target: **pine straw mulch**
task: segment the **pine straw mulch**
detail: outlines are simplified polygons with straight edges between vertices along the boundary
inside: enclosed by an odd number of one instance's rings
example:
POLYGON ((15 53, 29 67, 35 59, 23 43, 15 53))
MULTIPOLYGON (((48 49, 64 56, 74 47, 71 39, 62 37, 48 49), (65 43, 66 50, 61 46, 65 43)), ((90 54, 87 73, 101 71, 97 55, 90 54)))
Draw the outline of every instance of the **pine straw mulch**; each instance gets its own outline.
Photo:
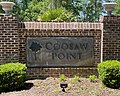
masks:
POLYGON ((44 80, 37 79, 33 80, 30 80, 26 81, 25 86, 26 87, 18 91, 6 92, 2 92, 1 91, 0 96, 120 96, 120 89, 113 89, 105 87, 97 78, 94 82, 89 82, 91 81, 87 78, 80 78, 80 81, 75 81, 74 78, 66 78, 66 79, 65 83, 66 82, 68 83, 68 87, 65 90, 65 92, 62 92, 62 88, 61 90, 60 85, 61 82, 59 78, 57 78, 49 77, 44 80))

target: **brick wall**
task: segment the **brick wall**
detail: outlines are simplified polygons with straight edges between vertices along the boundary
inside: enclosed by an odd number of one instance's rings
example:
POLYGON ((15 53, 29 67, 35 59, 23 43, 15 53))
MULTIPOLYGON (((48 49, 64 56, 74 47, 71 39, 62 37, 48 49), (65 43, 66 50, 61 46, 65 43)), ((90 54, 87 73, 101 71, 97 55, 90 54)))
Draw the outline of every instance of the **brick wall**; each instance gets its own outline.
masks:
POLYGON ((101 17, 101 20, 100 20, 103 24, 103 61, 111 59, 114 60, 120 60, 120 16, 110 16, 112 17, 108 16, 101 17))
POLYGON ((20 46, 20 58, 19 58, 22 63, 26 63, 26 38, 29 37, 36 37, 34 36, 41 37, 46 37, 65 36, 82 36, 93 37, 94 39, 94 64, 93 68, 71 68, 73 67, 69 68, 28 68, 28 75, 32 78, 36 77, 41 78, 39 77, 54 76, 58 76, 60 74, 64 74, 68 76, 73 76, 77 74, 81 76, 87 76, 91 74, 95 74, 97 75, 96 67, 99 62, 100 62, 101 50, 101 27, 102 29, 101 23, 97 22, 99 23, 79 22, 20 22, 19 24, 19 28, 20 46))
POLYGON ((28 68, 28 72, 27 70, 28 75, 31 78, 39 78, 49 76, 57 76, 61 74, 64 74, 70 77, 71 76, 73 76, 77 74, 81 76, 88 76, 92 74, 96 74, 97 76, 97 72, 96 67, 99 62, 103 60, 114 59, 120 60, 120 17, 118 16, 110 16, 112 17, 107 16, 101 17, 100 22, 96 22, 92 23, 88 22, 19 22, 18 18, 15 16, 9 15, 11 16, 0 15, 0 64, 6 63, 7 62, 19 61, 26 64, 26 41, 27 37, 36 37, 34 36, 41 37, 49 37, 68 36, 82 36, 93 37, 94 39, 94 66, 91 68, 71 68, 73 67, 65 68, 28 68))
POLYGON ((18 18, 15 17, 17 16, 14 16, 10 15, 11 16, 0 15, 0 64, 6 63, 9 62, 18 61, 19 55, 19 44, 18 29, 18 18))

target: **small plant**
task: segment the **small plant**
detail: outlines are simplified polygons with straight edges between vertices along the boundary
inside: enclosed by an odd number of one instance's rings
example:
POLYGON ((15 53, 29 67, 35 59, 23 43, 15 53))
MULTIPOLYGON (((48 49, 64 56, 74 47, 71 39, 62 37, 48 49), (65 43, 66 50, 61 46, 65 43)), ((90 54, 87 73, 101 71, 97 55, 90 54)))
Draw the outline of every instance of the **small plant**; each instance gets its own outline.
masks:
POLYGON ((66 76, 63 74, 62 73, 59 77, 61 81, 65 81, 66 80, 66 76))
POLYGON ((68 90, 70 90, 72 88, 72 84, 70 83, 69 82, 67 89, 68 90))
POLYGON ((99 84, 99 86, 102 90, 103 89, 106 87, 101 81, 99 84))
POLYGON ((76 93, 80 93, 80 90, 74 90, 76 93))
POLYGON ((59 88, 55 88, 52 92, 60 92, 60 89, 59 88))
POLYGON ((72 84, 79 82, 80 82, 80 77, 77 75, 75 75, 74 78, 71 79, 71 83, 74 83, 72 84))
POLYGON ((90 81, 93 82, 95 81, 96 77, 95 75, 90 75, 89 78, 90 81))
POLYGON ((75 74, 74 80, 79 82, 80 81, 80 77, 76 75, 75 74))

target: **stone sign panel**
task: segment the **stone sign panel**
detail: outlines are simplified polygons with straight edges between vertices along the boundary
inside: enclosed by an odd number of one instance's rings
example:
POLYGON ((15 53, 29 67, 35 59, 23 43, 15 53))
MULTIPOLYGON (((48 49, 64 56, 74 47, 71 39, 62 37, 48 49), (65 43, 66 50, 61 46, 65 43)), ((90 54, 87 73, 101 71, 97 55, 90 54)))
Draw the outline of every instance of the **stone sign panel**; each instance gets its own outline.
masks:
POLYGON ((71 66, 75 67, 80 66, 84 67, 87 66, 93 66, 94 62, 93 42, 93 37, 27 37, 27 49, 26 47, 27 55, 27 66, 30 67, 53 67, 66 66, 71 66))

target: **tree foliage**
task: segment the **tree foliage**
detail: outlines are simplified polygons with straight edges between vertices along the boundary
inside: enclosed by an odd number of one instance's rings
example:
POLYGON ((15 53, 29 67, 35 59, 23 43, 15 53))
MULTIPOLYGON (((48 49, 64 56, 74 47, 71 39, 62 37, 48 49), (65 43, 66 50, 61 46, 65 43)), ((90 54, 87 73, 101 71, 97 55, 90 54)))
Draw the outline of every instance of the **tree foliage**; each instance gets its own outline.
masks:
POLYGON ((62 6, 63 7, 65 7, 68 11, 73 12, 73 13, 77 18, 78 20, 83 21, 96 21, 98 20, 100 15, 102 14, 103 8, 102 4, 102 0, 49 0, 51 1, 51 5, 50 3, 51 7, 49 8, 56 9, 62 6))
MULTIPOLYGON (((40 15, 44 13, 45 15, 45 13, 50 11, 51 10, 56 10, 60 8, 60 7, 64 7, 67 12, 67 16, 69 13, 69 16, 74 14, 74 17, 78 19, 76 20, 83 21, 97 21, 103 10, 102 4, 102 0, 19 0, 19 3, 18 0, 9 0, 7 1, 12 1, 16 3, 16 6, 14 6, 14 10, 11 12, 17 15, 20 19, 21 20, 30 20, 34 21, 39 19, 37 18, 40 18, 40 15)), ((3 12, 1 9, 0 12, 3 12)))
POLYGON ((38 20, 43 21, 75 21, 76 19, 74 15, 73 16, 72 12, 67 11, 65 8, 61 7, 57 9, 49 9, 42 14, 40 15, 39 16, 38 20))
POLYGON ((103 9, 102 4, 102 0, 70 0, 68 4, 67 2, 65 3, 64 1, 63 7, 64 5, 66 9, 69 10, 70 10, 77 16, 78 20, 85 21, 94 21, 98 20, 100 15, 101 15, 103 9))
POLYGON ((49 8, 47 8, 48 4, 48 0, 41 0, 43 1, 37 0, 32 0, 32 1, 28 3, 27 8, 24 9, 26 10, 21 10, 21 13, 24 15, 20 15, 21 17, 20 16, 21 20, 30 20, 34 21, 38 19, 38 15, 43 13, 43 12, 49 8))
POLYGON ((115 0, 117 4, 115 10, 114 11, 115 15, 120 15, 120 0, 115 0))

